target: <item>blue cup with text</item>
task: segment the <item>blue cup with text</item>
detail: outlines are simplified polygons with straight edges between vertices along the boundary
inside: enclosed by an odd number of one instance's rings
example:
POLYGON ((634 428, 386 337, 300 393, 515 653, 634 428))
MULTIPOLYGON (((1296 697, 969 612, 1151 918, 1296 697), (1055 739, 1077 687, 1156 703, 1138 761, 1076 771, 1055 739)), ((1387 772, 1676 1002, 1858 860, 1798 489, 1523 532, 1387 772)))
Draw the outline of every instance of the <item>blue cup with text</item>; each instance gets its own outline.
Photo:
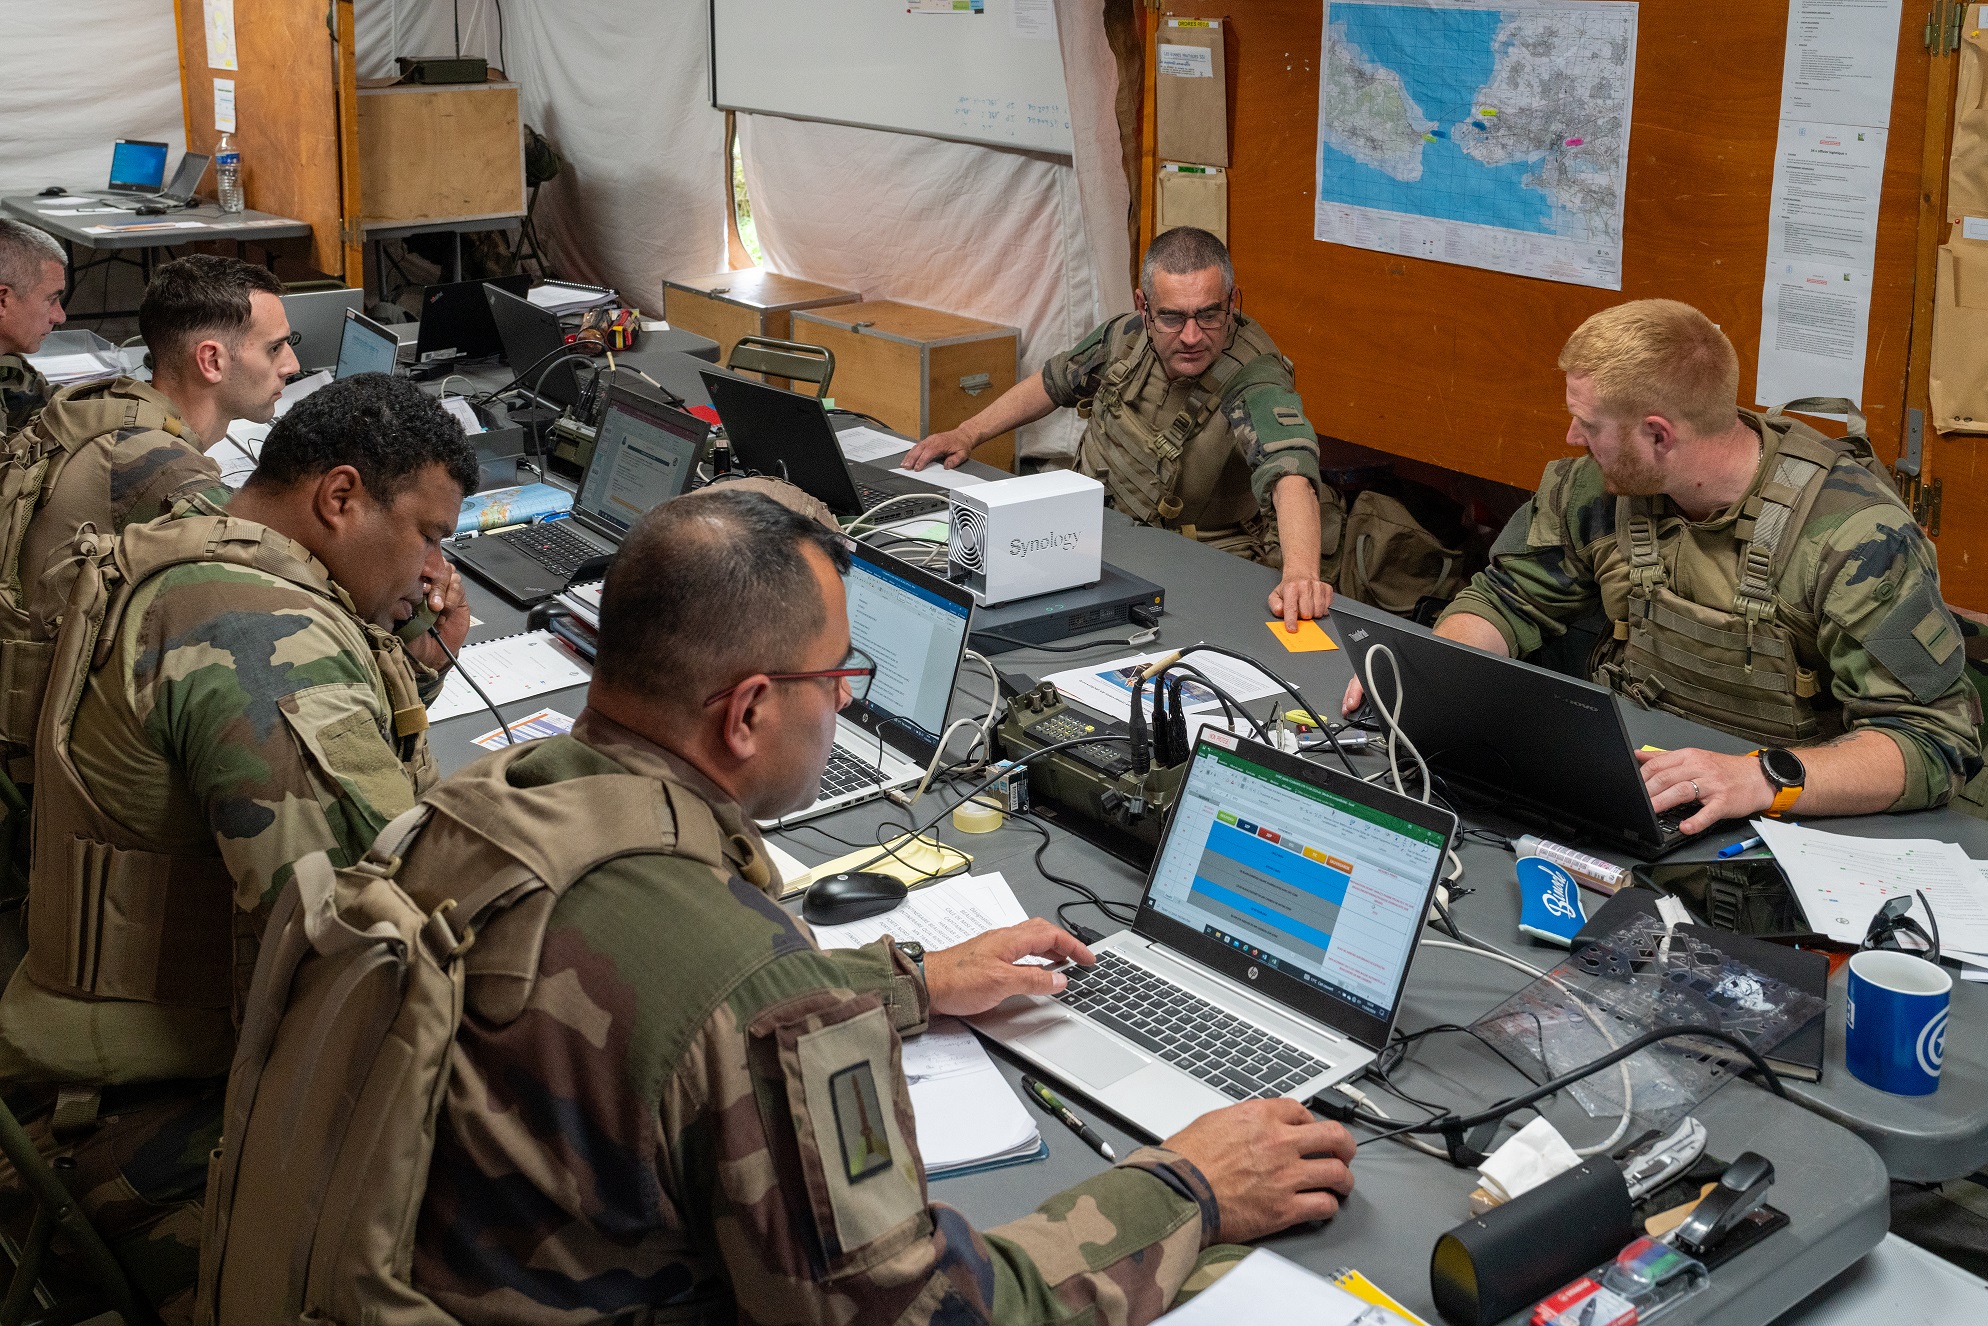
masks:
POLYGON ((1846 1067, 1862 1082, 1888 1093, 1910 1096, 1929 1095, 1938 1088, 1943 1061, 1952 983, 1950 974, 1937 965, 1905 952, 1872 950, 1855 953, 1849 961, 1846 1009, 1846 1067))

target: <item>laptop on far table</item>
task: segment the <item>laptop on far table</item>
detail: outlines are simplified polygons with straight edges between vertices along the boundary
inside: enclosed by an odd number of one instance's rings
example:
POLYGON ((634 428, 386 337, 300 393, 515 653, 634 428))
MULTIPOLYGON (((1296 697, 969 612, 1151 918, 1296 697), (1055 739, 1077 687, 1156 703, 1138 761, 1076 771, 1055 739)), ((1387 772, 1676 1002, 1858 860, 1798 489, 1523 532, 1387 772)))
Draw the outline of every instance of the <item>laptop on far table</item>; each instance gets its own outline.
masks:
POLYGON ((531 285, 528 273, 480 280, 428 285, 423 293, 414 361, 417 366, 464 363, 494 358, 504 351, 484 290, 486 284, 521 297, 531 285))
MULTIPOLYGON (((847 462, 826 410, 819 399, 720 372, 700 370, 705 387, 739 462, 750 471, 787 480, 823 502, 840 518, 854 518, 894 497, 925 494, 943 505, 948 497, 944 488, 866 464, 847 462)), ((901 516, 918 515, 917 505, 905 503, 901 516)))
POLYGON ((519 606, 530 606, 565 590, 571 583, 601 577, 634 523, 650 509, 680 496, 690 481, 709 427, 702 421, 634 388, 617 383, 610 385, 607 410, 597 433, 596 446, 568 518, 523 525, 503 532, 453 540, 444 547, 455 562, 519 606))
POLYGON ((1134 926, 1093 945, 1095 967, 1064 966, 1068 987, 1058 996, 1017 996, 971 1021, 978 1030, 1082 1092, 1153 1138, 1169 1136, 1201 1114, 1242 1100, 1283 1096, 1301 1101, 1362 1071, 1386 1045, 1457 819, 1448 812, 1215 728, 1199 739, 1152 867, 1134 926))
POLYGON ((107 189, 112 195, 155 195, 164 185, 170 148, 166 142, 120 139, 114 142, 107 189))
MULTIPOLYGON (((1500 812, 1537 825, 1561 840, 1591 838, 1651 859, 1700 835, 1684 833, 1679 825, 1699 809, 1696 801, 1658 814, 1651 805, 1617 697, 1608 688, 1443 638, 1402 619, 1340 603, 1332 611, 1356 674, 1364 678, 1369 649, 1382 644, 1392 651, 1400 675, 1401 727, 1437 776, 1491 801, 1500 812)), ((1372 671, 1392 703, 1392 674, 1379 659, 1372 671)))
POLYGON ((777 823, 790 824, 881 796, 888 790, 916 785, 936 752, 966 646, 974 598, 969 590, 857 541, 845 583, 852 645, 866 655, 878 668, 866 694, 839 713, 834 744, 816 802, 777 823))
POLYGON ((308 373, 334 367, 338 361, 348 311, 359 313, 366 293, 361 289, 344 288, 287 294, 280 297, 292 332, 300 337, 295 350, 301 372, 308 373))
POLYGON ((483 283, 483 293, 508 366, 514 374, 527 375, 522 385, 543 402, 557 409, 578 404, 581 393, 573 362, 552 357, 568 344, 558 315, 535 306, 526 299, 493 283, 483 283))
POLYGON ((390 329, 353 309, 345 310, 334 375, 334 379, 341 380, 361 373, 374 372, 392 374, 395 370, 400 342, 390 329))

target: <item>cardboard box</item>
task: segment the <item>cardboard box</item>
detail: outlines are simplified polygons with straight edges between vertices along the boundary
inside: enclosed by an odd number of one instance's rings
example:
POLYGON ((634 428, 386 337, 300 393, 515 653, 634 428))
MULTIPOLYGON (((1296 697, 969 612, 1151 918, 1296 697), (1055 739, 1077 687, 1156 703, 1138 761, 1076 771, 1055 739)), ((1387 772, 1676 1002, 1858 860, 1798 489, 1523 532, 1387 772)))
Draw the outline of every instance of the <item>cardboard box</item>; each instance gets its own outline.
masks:
POLYGON ((1229 167, 1228 140, 1222 19, 1167 18, 1158 31, 1156 81, 1156 156, 1163 161, 1229 167))
MULTIPOLYGON (((798 311, 793 315, 794 339, 827 347, 835 355, 837 367, 831 394, 838 405, 868 414, 908 437, 919 438, 954 427, 990 404, 1017 381, 1019 329, 896 301, 868 301, 861 304, 798 311)), ((975 452, 975 459, 1004 470, 1014 468, 1013 432, 989 440, 975 452)))
POLYGON ((1226 172, 1221 168, 1170 163, 1163 163, 1158 180, 1155 226, 1155 235, 1180 226, 1192 226, 1208 230, 1227 244, 1228 190, 1226 172))

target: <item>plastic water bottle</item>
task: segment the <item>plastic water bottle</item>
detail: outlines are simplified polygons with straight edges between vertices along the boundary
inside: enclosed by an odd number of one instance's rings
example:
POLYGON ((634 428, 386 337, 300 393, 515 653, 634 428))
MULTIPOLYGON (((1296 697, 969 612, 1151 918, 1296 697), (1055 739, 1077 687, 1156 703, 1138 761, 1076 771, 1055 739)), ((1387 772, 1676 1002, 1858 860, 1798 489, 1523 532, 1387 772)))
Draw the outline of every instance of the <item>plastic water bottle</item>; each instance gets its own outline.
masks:
POLYGON ((244 210, 244 198, 241 175, 241 153, 231 134, 224 133, 219 139, 215 152, 215 164, 220 209, 224 212, 238 213, 244 210))

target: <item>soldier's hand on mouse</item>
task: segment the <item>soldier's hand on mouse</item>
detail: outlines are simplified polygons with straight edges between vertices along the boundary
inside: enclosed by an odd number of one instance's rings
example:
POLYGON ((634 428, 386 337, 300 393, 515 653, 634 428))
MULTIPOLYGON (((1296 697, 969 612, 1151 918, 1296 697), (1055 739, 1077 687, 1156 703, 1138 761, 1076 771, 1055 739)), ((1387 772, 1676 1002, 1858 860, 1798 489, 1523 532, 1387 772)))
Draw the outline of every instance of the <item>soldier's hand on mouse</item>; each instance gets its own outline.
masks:
POLYGON ((1659 813, 1696 801, 1702 807, 1680 826, 1687 833, 1698 833, 1725 819, 1742 819, 1772 806, 1776 794, 1753 755, 1726 755, 1691 747, 1668 751, 1637 751, 1651 805, 1659 813))
POLYGON ((1095 962, 1094 954, 1076 938, 1046 920, 1033 918, 1019 925, 988 931, 958 946, 926 953, 924 968, 932 1013, 965 1016, 987 1011, 1015 994, 1053 995, 1068 985, 1065 976, 1040 965, 1018 965, 1021 958, 1034 956, 1057 960, 1067 959, 1088 966, 1095 962))
POLYGON ((1304 1221, 1332 1218, 1355 1184, 1350 1165, 1356 1146, 1349 1132, 1337 1122, 1316 1120, 1305 1106, 1286 1097, 1246 1102, 1207 1113, 1161 1144, 1192 1161, 1212 1187, 1220 1210, 1219 1228, 1210 1241, 1247 1242, 1304 1221))
POLYGON ((947 469, 956 469, 970 456, 976 441, 963 425, 953 429, 926 437, 907 451, 900 463, 901 468, 915 472, 935 461, 941 461, 947 469))

